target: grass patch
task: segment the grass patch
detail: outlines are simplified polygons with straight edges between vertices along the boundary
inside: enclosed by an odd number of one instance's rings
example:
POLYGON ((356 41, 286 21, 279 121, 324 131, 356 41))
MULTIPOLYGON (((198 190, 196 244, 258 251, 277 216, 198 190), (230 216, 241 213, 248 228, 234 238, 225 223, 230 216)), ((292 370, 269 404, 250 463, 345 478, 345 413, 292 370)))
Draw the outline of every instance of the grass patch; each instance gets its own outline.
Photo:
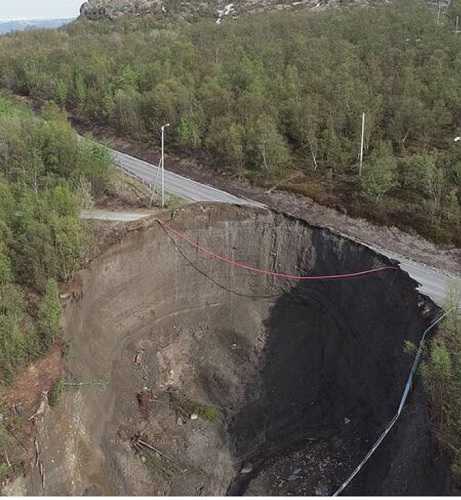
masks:
POLYGON ((60 377, 53 385, 49 392, 48 397, 49 406, 51 407, 55 407, 57 405, 60 400, 64 390, 64 379, 60 377))
POLYGON ((167 208, 173 210, 182 206, 186 204, 187 203, 184 199, 172 194, 168 194, 167 196, 166 205, 167 208))
POLYGON ((201 405, 199 405, 195 407, 195 412, 198 416, 204 420, 214 423, 218 421, 221 415, 220 411, 215 407, 213 406, 201 405))
POLYGON ((5 479, 10 471, 10 467, 6 464, 0 464, 0 483, 5 479))
POLYGON ((194 400, 177 390, 170 390, 168 394, 170 398, 170 403, 177 413, 184 418, 190 419, 191 415, 195 414, 200 418, 211 423, 215 423, 219 421, 221 417, 221 411, 216 407, 212 405, 208 405, 194 400))

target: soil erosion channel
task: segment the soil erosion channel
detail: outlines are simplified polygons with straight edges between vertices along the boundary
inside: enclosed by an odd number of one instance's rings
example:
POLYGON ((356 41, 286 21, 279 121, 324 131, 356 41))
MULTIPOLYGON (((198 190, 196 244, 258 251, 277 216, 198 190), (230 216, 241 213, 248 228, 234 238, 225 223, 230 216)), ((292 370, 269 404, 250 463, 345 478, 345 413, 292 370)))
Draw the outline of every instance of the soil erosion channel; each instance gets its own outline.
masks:
MULTIPOLYGON (((65 307, 64 334, 69 346, 66 362, 68 384, 56 408, 48 410, 39 427, 39 448, 46 480, 30 475, 29 493, 53 495, 226 495, 331 494, 352 471, 394 413, 413 358, 403 351, 405 339, 417 343, 424 328, 437 313, 436 306, 416 292, 416 283, 399 269, 347 280, 298 282, 257 274, 208 257, 152 219, 138 223, 79 275, 82 291, 65 307)), ((163 218, 168 225, 216 253, 259 268, 297 275, 325 275, 351 273, 392 264, 388 259, 331 232, 268 210, 209 204, 191 205, 163 218)), ((346 492, 350 494, 443 494, 444 469, 436 462, 425 398, 418 385, 398 425, 346 492)))

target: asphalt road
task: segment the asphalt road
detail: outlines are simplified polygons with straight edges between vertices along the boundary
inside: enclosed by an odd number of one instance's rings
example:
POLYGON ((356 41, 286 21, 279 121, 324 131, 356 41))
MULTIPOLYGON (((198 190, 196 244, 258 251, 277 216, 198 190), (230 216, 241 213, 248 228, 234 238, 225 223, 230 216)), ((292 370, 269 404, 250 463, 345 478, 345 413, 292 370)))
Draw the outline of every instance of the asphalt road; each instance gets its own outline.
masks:
MULTIPOLYGON (((420 284, 419 288, 420 292, 430 297, 436 303, 441 306, 445 305, 447 290, 457 282, 461 284, 461 277, 453 275, 426 265, 415 262, 381 248, 371 247, 373 249, 394 260, 399 261, 401 268, 420 284)), ((459 307, 461 312, 461 301, 459 307)))
MULTIPOLYGON (((439 305, 444 305, 447 290, 451 283, 457 280, 461 281, 461 277, 452 275, 426 265, 412 261, 402 256, 394 254, 382 248, 377 248, 367 245, 386 256, 400 262, 401 268, 420 284, 420 291, 430 297, 439 305)), ((231 194, 208 185, 202 184, 169 171, 165 169, 165 190, 169 193, 193 202, 218 202, 263 207, 263 204, 251 200, 239 198, 231 194)), ((123 153, 112 150, 114 163, 129 174, 148 184, 154 184, 160 188, 161 181, 158 167, 123 153)))
MULTIPOLYGON (((218 202, 262 207, 265 206, 255 201, 242 199, 224 191, 222 191, 211 186, 202 184, 169 171, 165 169, 165 189, 167 192, 189 201, 198 202, 202 201, 207 202, 218 202)), ((126 154, 112 150, 113 159, 115 164, 130 174, 136 177, 145 183, 155 185, 159 193, 161 186, 161 178, 158 166, 153 165, 142 160, 137 159, 126 154)))

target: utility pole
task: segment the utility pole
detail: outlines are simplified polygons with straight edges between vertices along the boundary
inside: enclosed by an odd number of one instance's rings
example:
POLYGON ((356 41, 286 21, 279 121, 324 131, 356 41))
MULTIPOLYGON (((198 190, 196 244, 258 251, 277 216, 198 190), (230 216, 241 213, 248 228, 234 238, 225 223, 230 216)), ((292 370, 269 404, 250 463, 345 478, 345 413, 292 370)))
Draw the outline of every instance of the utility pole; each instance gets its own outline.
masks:
POLYGON ((460 32, 459 29, 459 16, 456 16, 455 31, 456 34, 460 32))
POLYGON ((161 177, 162 177, 161 181, 162 185, 161 190, 162 204, 162 208, 164 208, 165 204, 165 186, 164 165, 164 146, 165 132, 165 128, 169 127, 170 125, 169 123, 164 125, 161 128, 161 177))
POLYGON ((363 163, 364 141, 365 129, 365 118, 366 116, 364 112, 362 115, 362 125, 361 140, 360 157, 359 172, 359 176, 361 176, 362 175, 363 163))

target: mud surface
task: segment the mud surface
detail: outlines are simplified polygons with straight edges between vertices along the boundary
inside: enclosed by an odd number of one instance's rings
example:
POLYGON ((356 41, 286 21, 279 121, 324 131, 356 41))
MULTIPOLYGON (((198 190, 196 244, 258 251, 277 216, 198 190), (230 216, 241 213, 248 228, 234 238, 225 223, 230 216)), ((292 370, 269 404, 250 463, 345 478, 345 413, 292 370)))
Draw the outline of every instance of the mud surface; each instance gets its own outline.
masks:
MULTIPOLYGON (((80 274, 81 293, 74 294, 65 311, 65 336, 70 345, 66 363, 68 385, 58 406, 48 412, 40 427, 41 460, 46 474, 45 484, 34 474, 28 480, 29 493, 53 495, 167 495, 282 494, 319 495, 331 494, 353 469, 395 411, 412 359, 402 351, 404 340, 418 341, 422 331, 436 312, 433 305, 415 292, 415 283, 402 271, 391 271, 356 280, 325 282, 293 282, 255 274, 207 258, 160 226, 155 220, 141 221, 91 263, 90 268, 80 274)), ((214 205, 195 205, 177 210, 168 224, 215 252, 260 268, 286 273, 318 275, 360 271, 390 263, 386 258, 324 229, 311 227, 303 221, 264 210, 214 205)), ((425 400, 417 387, 399 425, 348 491, 352 494, 435 494, 445 492, 445 470, 434 452, 425 400)))

